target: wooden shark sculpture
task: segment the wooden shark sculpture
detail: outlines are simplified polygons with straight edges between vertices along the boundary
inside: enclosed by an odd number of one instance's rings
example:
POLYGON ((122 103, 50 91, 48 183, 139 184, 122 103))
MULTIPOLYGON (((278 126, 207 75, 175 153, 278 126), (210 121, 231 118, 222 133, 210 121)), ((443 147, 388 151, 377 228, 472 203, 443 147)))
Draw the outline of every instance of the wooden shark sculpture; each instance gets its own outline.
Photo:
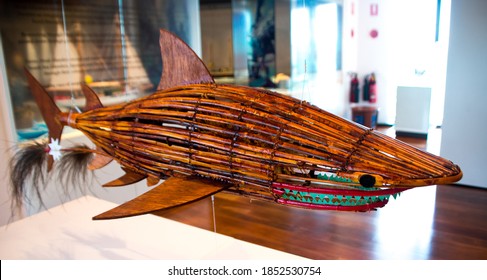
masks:
MULTIPOLYGON (((281 204, 314 209, 357 211, 367 211, 384 206, 391 196, 413 187, 457 182, 462 176, 461 168, 447 160, 420 150, 370 129, 327 112, 300 100, 270 91, 242 86, 216 84, 203 63, 188 45, 169 32, 160 30, 160 44, 163 61, 163 71, 157 91, 151 95, 122 105, 103 107, 94 91, 84 84, 83 91, 86 97, 86 111, 82 113, 62 113, 44 89, 31 74, 27 72, 29 84, 49 129, 49 139, 60 139, 63 126, 68 125, 83 132, 97 147, 95 159, 90 164, 91 169, 101 168, 113 159, 121 165, 126 174, 120 178, 108 183, 104 187, 124 186, 146 179, 149 186, 157 186, 132 200, 97 216, 93 219, 109 219, 138 215, 186 204, 222 191, 263 199, 281 204), (160 179, 166 180, 159 184, 160 179)), ((49 156, 48 170, 54 162, 49 156)))

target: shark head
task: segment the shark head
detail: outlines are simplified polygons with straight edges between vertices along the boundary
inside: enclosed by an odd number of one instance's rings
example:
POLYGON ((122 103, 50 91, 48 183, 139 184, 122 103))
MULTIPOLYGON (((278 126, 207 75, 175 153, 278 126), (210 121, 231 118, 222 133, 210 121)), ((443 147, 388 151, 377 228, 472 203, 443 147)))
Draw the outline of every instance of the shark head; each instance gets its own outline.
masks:
MULTIPOLYGON (((396 139, 389 137, 371 129, 363 128, 362 134, 350 133, 352 137, 357 137, 357 141, 347 150, 347 154, 340 166, 329 168, 329 172, 316 173, 314 178, 307 178, 308 185, 304 186, 303 182, 296 181, 276 182, 272 185, 272 190, 277 199, 278 203, 306 208, 328 210, 355 211, 369 211, 385 206, 391 196, 395 198, 403 191, 416 187, 454 183, 460 180, 463 174, 459 166, 446 159, 419 149, 396 139)), ((356 123, 355 127, 362 127, 356 123)), ((344 142, 340 146, 345 146, 344 142)))
POLYGON ((336 173, 339 175, 348 178, 366 188, 407 188, 432 185, 454 183, 462 178, 462 171, 457 165, 446 159, 419 149, 396 139, 387 136, 372 130, 367 130, 359 139, 347 158, 341 170, 336 173))

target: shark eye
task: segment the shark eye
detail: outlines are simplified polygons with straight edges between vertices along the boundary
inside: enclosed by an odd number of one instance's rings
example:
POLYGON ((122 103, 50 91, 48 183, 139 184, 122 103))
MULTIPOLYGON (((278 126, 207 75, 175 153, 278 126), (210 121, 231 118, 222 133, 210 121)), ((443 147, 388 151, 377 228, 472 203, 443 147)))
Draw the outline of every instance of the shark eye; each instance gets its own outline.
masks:
POLYGON ((370 188, 374 186, 376 183, 376 179, 375 177, 371 175, 366 174, 361 176, 360 175, 359 181, 362 186, 366 188, 370 188))

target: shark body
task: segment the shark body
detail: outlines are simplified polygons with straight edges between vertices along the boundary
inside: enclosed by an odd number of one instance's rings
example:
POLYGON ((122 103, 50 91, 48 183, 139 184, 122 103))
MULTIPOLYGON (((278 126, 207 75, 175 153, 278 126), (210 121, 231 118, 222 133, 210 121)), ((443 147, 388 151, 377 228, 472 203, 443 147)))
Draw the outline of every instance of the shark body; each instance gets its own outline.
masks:
MULTIPOLYGON (((271 91, 241 86, 216 84, 203 63, 185 43, 169 32, 161 30, 160 44, 163 61, 163 71, 158 90, 151 95, 120 105, 103 107, 94 91, 86 85, 82 86, 87 101, 84 113, 68 113, 60 111, 44 89, 33 76, 27 73, 29 83, 48 127, 50 138, 60 139, 63 126, 70 126, 83 132, 97 147, 96 156, 90 166, 95 170, 114 160, 126 171, 125 175, 103 186, 107 187, 123 186, 146 179, 149 186, 156 186, 135 199, 97 216, 93 219, 108 219, 132 216, 183 205, 222 191, 263 199, 285 205, 324 210, 364 211, 383 207, 391 196, 414 187, 457 182, 462 176, 460 168, 450 161, 418 149, 368 128, 334 115, 303 101, 271 91)), ((54 162, 49 158, 49 170, 54 162)))

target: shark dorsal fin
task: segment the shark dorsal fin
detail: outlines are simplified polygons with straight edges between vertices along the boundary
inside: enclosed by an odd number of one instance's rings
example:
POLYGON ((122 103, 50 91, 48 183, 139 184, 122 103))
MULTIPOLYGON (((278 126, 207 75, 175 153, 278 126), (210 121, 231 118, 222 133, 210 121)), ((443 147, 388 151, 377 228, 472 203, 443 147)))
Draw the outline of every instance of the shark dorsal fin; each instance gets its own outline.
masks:
POLYGON ((86 99, 86 103, 85 108, 86 111, 95 109, 102 108, 104 107, 95 91, 90 87, 87 85, 83 84, 81 85, 82 91, 86 99))
POLYGON ((214 80, 203 62, 191 48, 183 41, 173 34, 165 30, 161 29, 160 32, 160 44, 162 60, 162 73, 160 82, 158 86, 158 90, 162 90, 177 86, 191 84, 214 83, 214 80))

